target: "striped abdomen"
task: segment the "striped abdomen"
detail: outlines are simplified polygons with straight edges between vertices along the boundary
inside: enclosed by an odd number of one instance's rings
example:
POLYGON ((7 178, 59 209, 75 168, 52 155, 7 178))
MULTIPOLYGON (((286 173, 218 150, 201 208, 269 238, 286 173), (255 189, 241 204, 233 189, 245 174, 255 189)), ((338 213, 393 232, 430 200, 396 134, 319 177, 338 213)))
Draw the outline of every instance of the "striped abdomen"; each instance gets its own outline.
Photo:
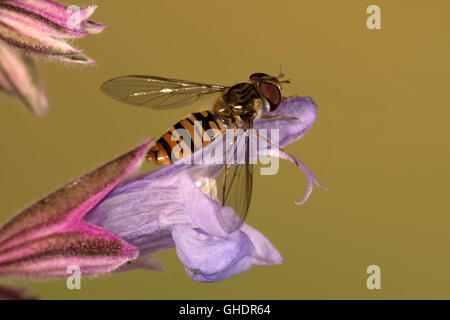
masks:
POLYGON ((170 164, 174 161, 179 159, 185 155, 187 151, 193 152, 206 146, 215 136, 224 132, 227 128, 225 124, 221 122, 212 111, 203 111, 201 112, 193 113, 177 123, 158 139, 153 147, 149 151, 147 155, 147 160, 152 163, 163 164, 170 164), (210 138, 208 139, 203 138, 205 134, 210 138))

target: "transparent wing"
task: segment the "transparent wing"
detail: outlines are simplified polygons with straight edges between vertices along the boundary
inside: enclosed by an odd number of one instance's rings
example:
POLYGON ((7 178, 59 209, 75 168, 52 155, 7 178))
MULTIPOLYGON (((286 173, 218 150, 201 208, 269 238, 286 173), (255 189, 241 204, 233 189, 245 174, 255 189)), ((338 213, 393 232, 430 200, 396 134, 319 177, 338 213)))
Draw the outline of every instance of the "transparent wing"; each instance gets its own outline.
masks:
POLYGON ((117 100, 131 105, 148 107, 154 109, 162 109, 182 107, 194 102, 206 95, 224 91, 227 87, 216 85, 205 84, 187 81, 150 76, 130 75, 132 76, 123 76, 111 79, 104 83, 101 87, 102 91, 107 95, 117 100))
MULTIPOLYGON (((227 157, 231 151, 234 159, 234 164, 225 164, 222 171, 219 175, 216 180, 217 195, 223 206, 227 206, 233 208, 237 215, 228 211, 222 211, 218 213, 218 218, 223 228, 228 232, 232 232, 240 228, 247 215, 251 200, 253 185, 253 164, 250 163, 250 158, 249 153, 251 149, 249 136, 245 133, 235 137, 234 142, 227 150, 227 157)), ((226 162, 231 162, 228 157, 226 162)))

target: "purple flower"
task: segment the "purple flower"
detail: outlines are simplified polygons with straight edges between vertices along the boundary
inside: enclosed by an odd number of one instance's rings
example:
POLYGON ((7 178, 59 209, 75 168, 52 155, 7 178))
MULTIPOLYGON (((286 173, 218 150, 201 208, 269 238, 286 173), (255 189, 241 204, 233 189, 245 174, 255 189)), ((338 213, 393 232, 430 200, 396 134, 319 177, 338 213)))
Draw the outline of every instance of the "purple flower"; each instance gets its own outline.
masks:
POLYGON ((83 37, 88 34, 95 34, 100 32, 104 29, 104 25, 97 24, 89 20, 90 16, 94 13, 96 7, 79 8, 75 6, 67 7, 48 0, 1 0, 0 5, 0 88, 22 101, 35 115, 40 116, 46 111, 47 101, 41 83, 38 78, 35 66, 31 58, 24 55, 37 55, 52 60, 74 63, 91 64, 97 63, 88 57, 79 50, 72 47, 66 40, 83 37))
MULTIPOLYGON (((245 223, 238 229, 230 232, 224 229, 218 216, 236 216, 232 208, 223 206, 217 201, 206 195, 199 187, 201 180, 210 179, 215 165, 202 165, 177 162, 141 176, 130 177, 133 168, 137 168, 139 162, 151 144, 145 144, 61 189, 25 210, 0 229, 0 275, 7 276, 50 277, 63 277, 68 265, 79 265, 82 275, 97 275, 113 271, 124 271, 141 268, 163 271, 161 266, 149 253, 174 247, 189 277, 196 281, 209 282, 220 281, 248 270, 253 265, 269 265, 283 263, 283 257, 264 235, 245 223)), ((256 129, 279 129, 279 146, 283 147, 300 138, 311 126, 316 118, 317 108, 310 98, 296 97, 283 101, 276 112, 297 120, 280 118, 259 120, 254 123, 256 129)), ((306 166, 297 159, 280 150, 278 156, 289 160, 305 171, 308 179, 307 195, 300 203, 304 202, 311 192, 313 182, 318 183, 306 166)), ((214 147, 216 140, 204 149, 214 147)))
MULTIPOLYGON (((114 190, 95 208, 84 219, 111 231, 138 248, 141 254, 163 250, 175 247, 179 258, 185 266, 188 276, 197 281, 210 282, 219 281, 248 270, 253 265, 267 265, 283 263, 283 259, 280 253, 261 233, 244 223, 240 229, 229 233, 223 227, 217 216, 236 215, 230 207, 222 207, 219 202, 210 198, 199 189, 199 181, 208 177, 211 171, 210 165, 186 164, 179 162, 162 168, 119 186, 114 190)), ((284 119, 265 119, 255 121, 254 128, 259 129, 279 129, 280 141, 279 145, 283 147, 300 138, 311 126, 316 118, 317 108, 310 98, 295 97, 284 101, 275 114, 298 118, 298 120, 284 119)), ((313 181, 320 186, 312 174, 303 163, 280 150, 279 157, 288 159, 305 171, 308 179, 308 187, 306 195, 298 204, 303 203, 311 192, 313 181)), ((213 147, 214 142, 205 148, 213 147)))

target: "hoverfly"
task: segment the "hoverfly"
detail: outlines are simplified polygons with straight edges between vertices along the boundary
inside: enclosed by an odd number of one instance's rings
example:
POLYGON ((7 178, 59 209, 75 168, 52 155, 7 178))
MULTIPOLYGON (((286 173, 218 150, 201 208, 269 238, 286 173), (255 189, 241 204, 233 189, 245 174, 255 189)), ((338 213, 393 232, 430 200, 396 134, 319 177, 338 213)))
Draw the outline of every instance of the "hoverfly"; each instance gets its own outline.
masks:
MULTIPOLYGON (((228 86, 215 85, 151 76, 123 76, 111 79, 101 86, 102 91, 107 95, 115 99, 128 104, 159 110, 182 107, 194 102, 201 98, 215 93, 220 94, 212 109, 190 114, 185 118, 178 122, 159 138, 147 154, 147 160, 151 163, 166 165, 187 155, 173 151, 176 146, 186 148, 183 139, 176 135, 177 130, 186 130, 193 133, 195 121, 201 122, 200 136, 212 129, 218 134, 224 134, 227 129, 240 129, 244 131, 252 128, 254 120, 261 117, 262 110, 273 111, 277 109, 282 99, 281 85, 290 81, 280 79, 284 76, 281 72, 278 77, 262 73, 255 73, 249 76, 250 81, 228 86)), ((252 194, 253 172, 248 153, 250 149, 247 136, 245 143, 245 161, 244 165, 230 166, 224 164, 220 178, 216 179, 220 186, 215 188, 222 191, 217 193, 223 206, 231 206, 239 216, 239 219, 232 219, 226 222, 224 217, 218 217, 225 229, 229 232, 233 231, 240 227, 247 214, 252 194)), ((216 138, 212 136, 209 140, 202 140, 200 145, 190 142, 191 153, 205 146, 216 138)), ((280 115, 268 117, 284 117, 280 115)))

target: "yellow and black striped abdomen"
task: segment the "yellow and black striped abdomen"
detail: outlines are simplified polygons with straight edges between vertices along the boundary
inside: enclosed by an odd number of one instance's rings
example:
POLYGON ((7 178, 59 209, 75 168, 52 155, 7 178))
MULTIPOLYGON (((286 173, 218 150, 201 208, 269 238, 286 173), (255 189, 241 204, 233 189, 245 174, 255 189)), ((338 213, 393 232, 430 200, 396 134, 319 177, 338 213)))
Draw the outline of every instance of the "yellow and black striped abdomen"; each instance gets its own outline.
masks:
POLYGON ((206 146, 215 136, 224 132, 227 128, 212 111, 204 111, 193 113, 177 123, 158 139, 152 148, 148 151, 147 159, 149 162, 163 165, 170 164, 184 156, 192 154, 193 152, 206 146), (207 139, 203 139, 206 135, 207 139))

